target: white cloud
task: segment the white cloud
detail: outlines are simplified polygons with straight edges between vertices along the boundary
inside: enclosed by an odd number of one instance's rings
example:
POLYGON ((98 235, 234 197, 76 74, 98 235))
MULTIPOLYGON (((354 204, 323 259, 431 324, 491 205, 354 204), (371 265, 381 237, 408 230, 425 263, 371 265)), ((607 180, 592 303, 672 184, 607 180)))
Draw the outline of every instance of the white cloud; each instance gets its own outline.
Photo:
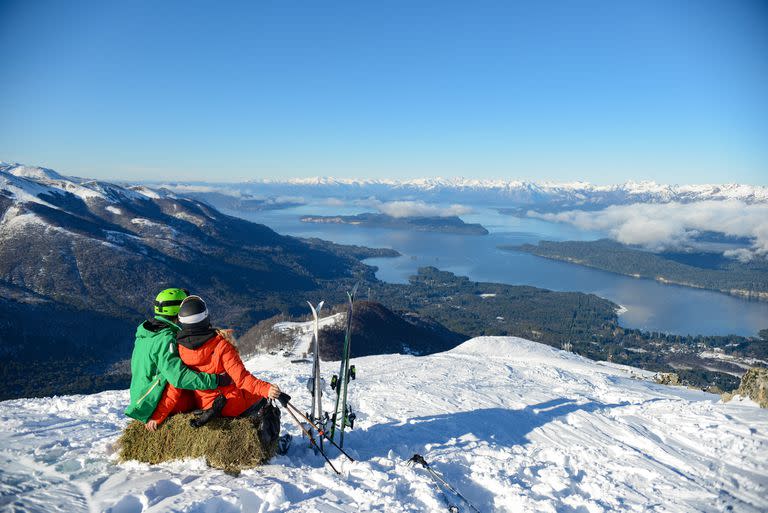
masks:
POLYGON ((232 188, 224 188, 216 186, 197 184, 172 184, 174 185, 165 184, 160 187, 171 190, 178 193, 207 193, 216 192, 236 197, 240 196, 240 191, 232 188))
POLYGON ((768 204, 749 204, 736 200, 721 201, 706 201, 691 203, 639 204, 612 206, 600 211, 571 211, 549 214, 529 212, 529 216, 546 220, 571 224, 581 229, 608 232, 613 239, 626 244, 639 245, 655 251, 685 246, 695 236, 704 231, 720 232, 728 235, 753 239, 752 248, 725 251, 725 255, 745 262, 757 256, 768 257, 768 204))
POLYGON ((275 197, 264 198, 266 202, 272 204, 305 204, 306 202, 305 198, 301 196, 279 196, 275 197))
POLYGON ((472 208, 457 204, 453 204, 445 207, 426 203, 421 201, 398 201, 384 202, 371 198, 357 203, 359 204, 377 209, 381 213, 394 217, 445 217, 465 215, 472 212, 472 208))

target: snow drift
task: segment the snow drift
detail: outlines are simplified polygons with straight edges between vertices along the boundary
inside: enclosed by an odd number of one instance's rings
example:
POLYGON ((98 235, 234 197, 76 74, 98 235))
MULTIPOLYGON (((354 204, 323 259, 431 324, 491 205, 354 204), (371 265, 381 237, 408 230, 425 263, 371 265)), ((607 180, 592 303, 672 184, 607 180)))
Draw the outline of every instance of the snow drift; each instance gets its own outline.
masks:
MULTIPOLYGON (((207 468, 201 459, 150 466, 133 462, 118 464, 114 444, 127 420, 122 414, 128 391, 113 391, 92 395, 17 400, 0 403, 0 505, 16 511, 208 512, 341 511, 445 511, 445 507, 424 470, 404 464, 415 453, 420 453, 482 511, 766 511, 768 501, 768 412, 747 401, 723 404, 716 395, 646 382, 649 373, 632 368, 593 362, 537 343, 510 337, 476 337, 451 351, 428 356, 382 355, 355 359, 359 377, 351 386, 351 401, 359 416, 345 443, 358 461, 353 464, 328 451, 344 476, 334 476, 301 438, 298 429, 284 421, 284 427, 296 437, 288 455, 273 458, 268 465, 235 477, 207 468)), ((305 383, 310 370, 308 363, 291 364, 285 357, 263 355, 246 363, 258 376, 281 385, 302 409, 310 403, 305 383)), ((326 378, 335 372, 336 362, 322 365, 326 378)))

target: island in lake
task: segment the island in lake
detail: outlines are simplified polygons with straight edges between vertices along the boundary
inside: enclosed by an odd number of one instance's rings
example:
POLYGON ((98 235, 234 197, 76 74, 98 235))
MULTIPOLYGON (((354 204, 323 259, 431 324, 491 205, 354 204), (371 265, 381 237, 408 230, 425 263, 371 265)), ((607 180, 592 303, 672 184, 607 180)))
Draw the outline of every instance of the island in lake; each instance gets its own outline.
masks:
POLYGON ((632 277, 652 279, 662 283, 712 290, 752 299, 768 300, 768 261, 760 258, 745 262, 726 257, 720 253, 704 252, 669 252, 657 253, 635 248, 607 239, 592 241, 567 241, 561 242, 541 241, 536 245, 527 244, 519 246, 498 246, 503 249, 527 252, 538 256, 572 263, 632 277))
POLYGON ((448 233, 471 235, 486 235, 490 232, 481 225, 474 223, 466 223, 457 216, 441 217, 394 217, 389 215, 377 213, 363 213, 358 215, 346 216, 305 216, 301 218, 301 222, 316 223, 324 223, 358 225, 368 227, 403 229, 418 231, 448 233))

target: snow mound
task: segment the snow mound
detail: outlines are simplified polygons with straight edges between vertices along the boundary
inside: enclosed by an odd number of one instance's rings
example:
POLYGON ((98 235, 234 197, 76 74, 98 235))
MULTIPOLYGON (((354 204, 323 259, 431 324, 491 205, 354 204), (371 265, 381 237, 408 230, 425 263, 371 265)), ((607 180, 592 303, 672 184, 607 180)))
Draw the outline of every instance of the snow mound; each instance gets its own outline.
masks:
POLYGON ((545 359, 552 358, 575 359, 583 359, 576 355, 562 351, 550 346, 517 337, 484 336, 473 338, 448 351, 450 353, 490 356, 517 360, 523 358, 540 358, 545 359))
MULTIPOLYGON (((723 403, 718 396, 678 387, 667 387, 639 379, 636 369, 599 363, 523 339, 511 337, 479 337, 447 352, 427 356, 385 355, 356 358, 357 380, 350 384, 350 401, 358 416, 355 429, 348 433, 344 446, 357 461, 352 464, 332 450, 328 454, 343 475, 333 475, 285 414, 282 427, 296 437, 287 455, 275 457, 269 464, 234 477, 206 467, 202 459, 149 466, 133 462, 117 464, 113 445, 128 420, 121 413, 128 399, 127 390, 88 395, 0 402, 0 493, 5 507, 15 511, 255 512, 338 512, 343 511, 436 512, 448 510, 423 469, 405 464, 414 453, 421 454, 482 512, 573 511, 594 513, 611 511, 760 512, 768 510, 768 411, 749 402, 723 403)), ((262 354, 245 363, 261 379, 280 384, 301 411, 311 405, 306 383, 312 365, 262 354)), ((323 362, 321 372, 327 377, 337 370, 337 362, 323 362)), ((325 408, 330 408, 330 389, 325 390, 325 408)))

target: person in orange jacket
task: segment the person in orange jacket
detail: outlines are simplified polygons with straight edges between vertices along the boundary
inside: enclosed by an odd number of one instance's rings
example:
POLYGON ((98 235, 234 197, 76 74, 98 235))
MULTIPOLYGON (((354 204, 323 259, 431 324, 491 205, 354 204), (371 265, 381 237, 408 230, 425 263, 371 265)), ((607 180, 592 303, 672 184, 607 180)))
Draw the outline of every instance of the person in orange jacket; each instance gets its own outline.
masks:
MULTIPOLYGON (((231 384, 211 390, 195 390, 195 401, 198 408, 211 411, 215 410, 220 403, 215 403, 217 397, 222 396, 226 401, 220 412, 215 412, 226 417, 238 417, 265 398, 277 399, 281 392, 278 386, 256 378, 246 369, 228 333, 212 327, 206 304, 200 297, 192 295, 186 298, 181 304, 178 315, 178 322, 182 329, 177 336, 179 355, 186 366, 195 371, 216 374, 226 372, 232 380, 231 384)), ((174 406, 162 403, 158 408, 165 408, 174 406)))

